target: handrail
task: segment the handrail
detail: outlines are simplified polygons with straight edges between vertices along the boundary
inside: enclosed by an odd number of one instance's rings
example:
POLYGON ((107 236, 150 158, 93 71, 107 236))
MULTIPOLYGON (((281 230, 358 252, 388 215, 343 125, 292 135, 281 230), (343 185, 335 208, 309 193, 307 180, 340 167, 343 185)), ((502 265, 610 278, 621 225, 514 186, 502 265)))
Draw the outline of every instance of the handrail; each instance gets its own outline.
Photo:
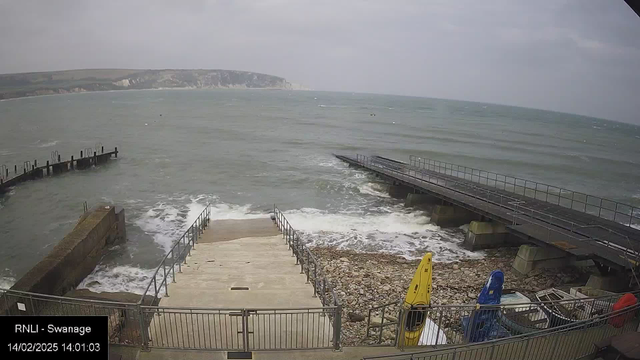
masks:
POLYGON ((404 352, 401 354, 393 354, 365 357, 365 359, 390 359, 399 358, 406 359, 410 358, 412 359, 416 356, 421 356, 436 352, 440 354, 444 352, 456 352, 457 350, 470 347, 477 348, 489 347, 505 343, 509 343, 526 340, 563 332, 567 332, 575 330, 586 329, 591 325, 596 324, 601 324, 607 320, 640 310, 640 303, 635 305, 601 315, 585 320, 579 321, 564 325, 538 331, 504 338, 474 343, 470 343, 448 346, 443 349, 432 349, 410 352, 404 352))
POLYGON ((551 203, 568 208, 560 203, 560 199, 564 199, 570 201, 570 209, 590 214, 605 219, 612 220, 628 227, 633 226, 633 219, 640 221, 640 217, 633 216, 635 213, 640 215, 640 208, 624 203, 555 186, 543 183, 511 176, 440 161, 432 159, 419 157, 410 154, 410 164, 422 164, 437 172, 465 179, 476 183, 493 187, 499 189, 498 183, 503 184, 502 190, 514 193, 519 194, 516 190, 517 187, 523 188, 523 195, 534 199, 551 203), (629 223, 622 223, 616 220, 618 214, 629 217, 629 223), (613 213, 613 219, 606 218, 602 212, 603 209, 613 213), (596 208, 598 215, 587 211, 587 206, 596 208), (577 209, 572 205, 575 203, 584 204, 583 209, 577 209), (549 201, 549 195, 559 198, 557 202, 549 201), (629 211, 628 213, 619 211, 620 207, 626 207, 629 211), (597 205, 589 202, 589 198, 596 199, 597 205), (538 193, 546 195, 544 199, 538 198, 538 193), (575 198, 576 194, 584 198, 584 201, 575 198), (564 191, 565 194, 571 193, 571 197, 562 196, 564 191), (603 206, 607 203, 611 204, 614 208, 603 206), (533 190, 533 196, 530 195, 526 190, 533 190), (550 188, 556 189, 558 192, 549 192, 550 188), (527 187, 531 183, 535 187, 527 187), (512 191, 507 185, 512 185, 512 191), (481 179, 487 180, 483 183, 481 179), (512 178, 512 182, 507 180, 512 178), (469 174, 470 179, 466 178, 469 174), (471 173, 467 172, 471 169, 471 173), (493 186, 489 183, 493 182, 493 186))
MULTIPOLYGON (((514 212, 510 214, 514 225, 517 224, 516 215, 524 214, 523 210, 527 211, 535 218, 534 214, 537 214, 544 219, 537 219, 543 221, 548 218, 550 223, 554 218, 571 226, 565 228, 557 224, 556 227, 570 232, 581 237, 564 234, 578 241, 585 241, 592 240, 604 246, 624 251, 624 253, 637 258, 640 254, 634 248, 627 236, 601 226, 595 225, 627 240, 631 248, 626 248, 616 244, 612 244, 609 240, 604 240, 579 233, 576 229, 584 228, 586 226, 581 224, 529 208, 519 205, 520 199, 504 195, 486 188, 481 188, 471 184, 457 181, 422 171, 417 171, 414 166, 402 163, 396 163, 380 158, 376 158, 374 162, 368 157, 363 155, 357 154, 355 160, 366 166, 371 166, 378 167, 413 178, 425 180, 423 176, 426 175, 429 183, 441 186, 446 186, 450 183, 464 187, 473 189, 487 194, 487 197, 480 197, 476 194, 454 190, 471 197, 482 200, 487 203, 497 205, 514 212), (493 201, 489 199, 489 194, 499 197, 499 201, 493 201), (390 167, 383 167, 378 164, 390 164, 390 167), (398 168, 410 171, 407 172, 399 171, 398 168), (443 180, 445 184, 440 184, 439 180, 443 180), (431 180, 432 177, 436 179, 436 183, 431 180)), ((545 224, 541 224, 519 216, 517 218, 528 223, 546 228, 550 237, 550 231, 557 232, 557 230, 552 228, 545 224)))
POLYGON ((298 233, 290 224, 282 212, 274 205, 274 220, 278 228, 282 233, 290 249, 296 257, 296 265, 301 265, 301 274, 305 272, 308 282, 313 279, 314 296, 321 295, 321 301, 324 306, 339 306, 340 302, 336 295, 332 285, 327 279, 325 274, 314 255, 305 244, 301 241, 298 233), (326 298, 327 294, 331 296, 331 300, 326 298))
POLYGON ((164 257, 156 269, 138 303, 143 304, 144 300, 151 288, 152 283, 154 288, 153 299, 153 303, 159 299, 158 295, 164 285, 165 296, 168 296, 168 286, 167 279, 169 275, 172 275, 172 282, 175 282, 175 267, 178 266, 178 272, 181 272, 182 263, 186 263, 187 255, 190 255, 192 247, 194 249, 199 237, 207 227, 210 220, 210 204, 207 204, 196 220, 194 222, 174 244, 171 249, 164 257), (162 268, 162 278, 159 284, 157 278, 162 268), (170 264, 166 263, 170 260, 170 264))
POLYGON ((300 274, 306 274, 307 283, 312 281, 314 296, 320 295, 321 304, 326 308, 330 307, 335 308, 333 323, 333 339, 334 349, 339 350, 341 346, 342 312, 342 306, 336 294, 332 285, 328 280, 322 268, 315 257, 301 239, 296 230, 290 224, 282 212, 274 205, 273 220, 285 239, 289 247, 296 259, 296 265, 300 265, 301 269, 300 274), (313 273, 310 267, 313 266, 313 273), (329 300, 326 296, 330 296, 329 300))

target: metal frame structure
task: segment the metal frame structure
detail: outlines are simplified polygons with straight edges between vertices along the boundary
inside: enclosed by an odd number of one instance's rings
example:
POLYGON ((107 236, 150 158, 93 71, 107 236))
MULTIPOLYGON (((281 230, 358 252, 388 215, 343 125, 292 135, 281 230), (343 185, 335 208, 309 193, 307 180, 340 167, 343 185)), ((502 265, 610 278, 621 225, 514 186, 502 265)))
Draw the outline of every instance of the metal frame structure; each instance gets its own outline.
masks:
MULTIPOLYGON (((433 305, 417 310, 412 308, 411 311, 422 311, 422 318, 431 320, 432 325, 424 327, 426 331, 432 331, 441 330, 446 339, 440 337, 440 332, 438 331, 432 345, 435 347, 449 345, 456 345, 468 343, 470 339, 465 336, 461 323, 462 317, 471 317, 478 314, 488 314, 495 311, 494 317, 499 321, 513 321, 517 323, 543 321, 548 318, 547 309, 560 307, 569 314, 580 320, 584 320, 611 312, 615 303, 623 295, 617 294, 598 297, 563 300, 493 305, 478 305, 474 304, 454 305, 433 305)), ((404 330, 403 323, 409 311, 401 306, 402 300, 371 307, 368 311, 366 339, 370 345, 396 346, 403 349, 404 330), (391 340, 383 338, 384 329, 389 329, 394 336, 391 340), (377 319, 373 323, 372 319, 377 319)), ((549 329, 563 325, 569 322, 556 318, 546 325, 549 329)), ((635 296, 640 296, 640 290, 632 292, 635 296)))
POLYGON ((365 357, 365 360, 381 359, 394 360, 447 360, 460 359, 489 360, 497 359, 574 360, 581 359, 596 353, 594 343, 622 333, 633 332, 637 329, 640 304, 636 305, 595 317, 590 319, 527 334, 506 338, 477 343, 468 343, 399 354, 365 357))
POLYGON ((628 236, 599 225, 584 225, 522 205, 521 199, 503 194, 491 188, 471 183, 462 179, 458 180, 453 179, 449 176, 419 167, 378 157, 373 157, 357 154, 355 159, 357 163, 364 167, 375 171, 377 169, 392 172, 397 179, 410 181, 419 180, 442 188, 455 189, 455 192, 480 201, 476 204, 477 208, 471 208, 465 203, 455 204, 473 211, 482 210, 484 214, 491 217, 490 208, 499 207, 508 211, 508 219, 512 225, 527 224, 541 229, 546 235, 546 241, 550 242, 551 237, 559 234, 577 242, 588 243, 604 246, 623 254, 626 261, 625 268, 632 268, 635 264, 632 259, 640 259, 640 253, 634 247, 628 236), (584 230, 589 228, 597 228, 603 232, 623 240, 625 246, 611 242, 609 238, 594 237, 585 234, 584 230))
POLYGON ((614 221, 627 226, 640 224, 640 208, 627 204, 543 183, 511 176, 435 160, 410 155, 409 165, 423 168, 443 174, 458 177, 472 182, 521 195, 589 214, 605 219, 614 221))

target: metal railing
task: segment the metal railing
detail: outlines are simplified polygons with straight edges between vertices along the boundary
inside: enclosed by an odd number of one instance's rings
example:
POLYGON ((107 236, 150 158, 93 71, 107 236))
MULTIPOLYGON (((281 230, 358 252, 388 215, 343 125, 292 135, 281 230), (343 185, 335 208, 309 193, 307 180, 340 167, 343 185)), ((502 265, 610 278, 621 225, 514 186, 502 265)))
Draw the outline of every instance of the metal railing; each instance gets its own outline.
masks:
MULTIPOLYGON (((405 329, 400 326, 407 317, 408 312, 411 311, 410 319, 420 319, 425 325, 425 331, 432 334, 429 345, 453 345, 471 342, 485 341, 493 337, 503 338, 560 326, 611 312, 616 301, 618 301, 622 294, 614 294, 599 297, 579 298, 568 300, 544 301, 495 305, 435 305, 419 308, 407 309, 402 307, 402 301, 388 303, 370 308, 368 314, 366 339, 369 344, 404 347, 403 341, 405 329), (490 318, 495 321, 496 327, 489 329, 478 329, 473 326, 482 318, 490 318), (393 337, 382 337, 385 329, 389 330, 393 337), (560 316, 550 315, 553 311, 560 316), (467 322, 466 328, 463 321, 467 322)), ((636 296, 640 295, 640 291, 631 292, 636 296)))
POLYGON ((274 205, 274 221, 276 225, 281 232, 289 247, 296 259, 296 265, 300 265, 300 273, 306 275, 307 282, 313 285, 314 292, 313 296, 319 296, 321 302, 324 307, 335 307, 336 311, 333 314, 334 329, 333 334, 334 338, 333 342, 336 349, 339 349, 341 345, 341 332, 342 306, 336 294, 332 285, 328 280, 320 264, 310 250, 300 238, 298 232, 294 229, 281 211, 274 205))
MULTIPOLYGON (((627 236, 599 225, 587 225, 578 223, 534 209, 521 205, 521 199, 505 195, 486 187, 481 187, 465 182, 434 174, 430 171, 407 164, 399 163, 380 158, 371 158, 357 153, 356 159, 360 164, 370 168, 375 167, 396 173, 399 180, 403 177, 422 180, 432 184, 448 188, 465 195, 483 201, 482 205, 475 205, 480 209, 487 212, 491 212, 490 207, 497 205, 510 211, 509 215, 513 226, 524 223, 544 228, 547 233, 547 241, 554 234, 558 233, 578 241, 593 241, 599 244, 625 253, 627 257, 637 258, 640 256, 627 236), (610 239, 591 236, 580 232, 581 229, 597 227, 598 228, 618 237, 626 242, 628 247, 611 242, 610 239), (567 230, 562 232, 558 230, 567 230)), ((468 207, 465 203, 459 206, 468 207)))
POLYGON ((336 306, 316 308, 268 309, 225 309, 152 307, 142 306, 144 317, 149 325, 147 342, 151 348, 174 348, 200 350, 248 351, 261 350, 326 349, 340 349, 336 340, 335 332, 340 330, 336 313, 340 309, 336 306))
POLYGON ((113 344, 141 346, 144 329, 139 305, 131 303, 114 302, 46 295, 0 288, 0 314, 5 315, 71 315, 108 316, 108 325, 109 343, 113 344))
POLYGON ((331 284, 327 279, 322 267, 313 254, 300 238, 299 234, 290 224, 282 212, 274 205, 274 220, 278 228, 281 232, 289 247, 296 259, 296 265, 300 265, 301 269, 301 274, 304 273, 307 279, 307 283, 312 283, 314 290, 314 296, 319 296, 323 306, 340 306, 340 303, 331 284))
POLYGON ((596 350, 594 343, 622 333, 637 331, 638 323, 638 315, 640 304, 636 305, 581 321, 568 324, 549 329, 520 335, 504 339, 497 339, 475 344, 471 343, 399 354, 365 357, 364 359, 426 360, 463 359, 496 359, 575 360, 594 354, 596 350))
POLYGON ((171 281, 175 283, 176 279, 176 267, 178 268, 178 272, 182 272, 182 264, 187 262, 187 257, 195 247, 200 235, 202 234, 209 224, 211 211, 210 204, 207 204, 205 208, 194 222, 175 243, 170 250, 164 257, 156 269, 138 303, 143 304, 150 302, 145 297, 153 295, 151 303, 156 304, 159 300, 161 296, 161 292, 164 286, 164 296, 169 296, 168 289, 168 277, 171 276, 171 281), (153 284, 153 294, 150 293, 153 284))
POLYGON ((274 219, 301 267, 301 273, 306 274, 307 282, 313 283, 314 295, 319 297, 323 306, 308 308, 266 308, 258 309, 174 308, 156 306, 161 295, 168 296, 168 278, 175 282, 176 266, 181 273, 181 265, 186 262, 192 248, 196 246, 199 236, 207 227, 210 220, 210 207, 208 204, 195 221, 165 256, 155 271, 138 303, 127 303, 91 300, 22 292, 8 289, 0 289, 0 315, 108 315, 110 343, 115 344, 140 346, 144 349, 154 348, 167 348, 240 351, 306 349, 341 349, 342 307, 332 287, 315 257, 303 243, 280 211, 274 207, 274 219))
POLYGON ((583 212, 628 226, 640 224, 640 209, 631 205, 543 183, 511 176, 473 168, 410 155, 410 162, 412 166, 420 167, 443 174, 458 177, 472 182, 550 203, 574 210, 583 212))

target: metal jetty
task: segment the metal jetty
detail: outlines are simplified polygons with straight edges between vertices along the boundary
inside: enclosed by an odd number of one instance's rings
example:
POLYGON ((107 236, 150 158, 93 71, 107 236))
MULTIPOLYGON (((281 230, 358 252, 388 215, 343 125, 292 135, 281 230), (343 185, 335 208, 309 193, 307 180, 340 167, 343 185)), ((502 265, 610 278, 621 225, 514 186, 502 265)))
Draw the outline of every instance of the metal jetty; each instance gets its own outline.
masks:
POLYGON ((630 205, 538 182, 411 155, 408 163, 378 156, 357 156, 334 155, 353 166, 361 167, 394 184, 409 187, 415 192, 429 194, 449 203, 469 210, 497 222, 505 224, 509 232, 528 242, 540 245, 551 245, 573 255, 578 259, 593 259, 602 271, 631 269, 637 266, 640 246, 640 230, 634 227, 640 225, 640 209, 630 205))

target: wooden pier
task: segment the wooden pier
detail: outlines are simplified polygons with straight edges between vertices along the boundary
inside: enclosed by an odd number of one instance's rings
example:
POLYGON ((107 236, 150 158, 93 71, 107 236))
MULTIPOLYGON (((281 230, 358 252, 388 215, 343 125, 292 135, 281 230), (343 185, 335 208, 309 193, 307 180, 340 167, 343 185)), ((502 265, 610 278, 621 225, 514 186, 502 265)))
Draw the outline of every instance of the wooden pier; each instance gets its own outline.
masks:
POLYGON ((62 161, 60 156, 55 150, 51 155, 51 160, 47 160, 44 165, 38 166, 38 161, 36 160, 32 163, 26 160, 21 167, 14 165, 12 169, 3 164, 0 168, 0 194, 6 193, 9 188, 26 181, 33 180, 66 172, 73 170, 82 170, 108 162, 113 157, 118 158, 118 149, 116 146, 112 152, 105 152, 102 145, 99 149, 87 148, 80 151, 80 155, 77 159, 72 155, 70 160, 62 161))

